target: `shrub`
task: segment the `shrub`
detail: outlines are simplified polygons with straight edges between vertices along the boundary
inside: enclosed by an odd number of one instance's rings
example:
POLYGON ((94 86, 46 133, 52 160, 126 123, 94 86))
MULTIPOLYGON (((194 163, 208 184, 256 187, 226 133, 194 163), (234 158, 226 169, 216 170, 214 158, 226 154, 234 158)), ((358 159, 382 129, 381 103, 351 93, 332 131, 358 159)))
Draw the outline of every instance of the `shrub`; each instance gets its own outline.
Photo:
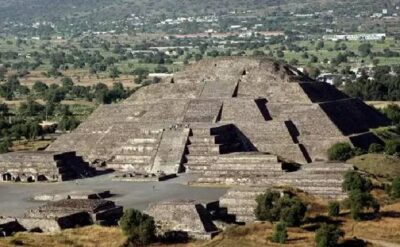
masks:
POLYGON ((368 152, 371 153, 380 153, 384 151, 384 146, 380 144, 376 143, 372 143, 369 147, 368 152))
POLYGON ((372 190, 372 184, 370 180, 368 179, 363 178, 357 171, 352 170, 347 172, 346 172, 342 186, 343 190, 349 192, 355 190, 359 190, 362 192, 368 192, 372 190))
POLYGON ((396 198, 396 199, 400 198, 400 177, 398 177, 394 179, 392 183, 391 193, 392 197, 396 198))
POLYGON ((329 210, 329 216, 335 217, 339 216, 340 210, 340 204, 337 202, 330 202, 328 206, 329 210))
POLYGON ((260 195, 256 197, 257 206, 255 210, 255 215, 258 220, 267 221, 273 222, 278 220, 277 214, 275 211, 275 202, 280 199, 280 195, 278 192, 274 191, 268 191, 265 193, 260 195))
POLYGON ((12 146, 11 140, 10 142, 7 138, 6 140, 0 142, 0 154, 2 153, 6 153, 10 151, 10 149, 12 146))
POLYGON ((267 220, 271 222, 281 221, 285 222, 289 226, 298 226, 303 219, 306 212, 306 207, 300 199, 296 197, 291 197, 287 195, 280 197, 280 194, 278 192, 268 191, 264 194, 261 194, 256 198, 257 204, 255 211, 256 218, 259 220, 267 220))
POLYGON ((277 208, 280 212, 280 216, 279 219, 284 222, 285 222, 290 226, 296 226, 300 225, 305 215, 307 209, 303 202, 298 198, 296 197, 291 198, 288 196, 284 196, 279 200, 277 204, 277 208))
POLYGON ((400 141, 396 140, 390 140, 386 142, 385 151, 387 154, 392 155, 399 154, 400 152, 400 141))
POLYGON ((334 225, 322 224, 320 228, 316 231, 315 239, 317 247, 333 247, 337 246, 338 241, 342 234, 342 232, 334 225))
POLYGON ((354 190, 349 193, 349 196, 348 201, 349 199, 351 217, 355 220, 361 220, 362 216, 362 214, 365 208, 372 208, 374 211, 374 213, 378 213, 380 209, 380 205, 379 204, 373 196, 368 192, 362 192, 359 190, 354 190))
POLYGON ((352 156, 359 156, 363 155, 367 153, 367 151, 359 147, 355 147, 352 151, 352 156))
POLYGON ((400 123, 400 107, 398 105, 392 104, 383 109, 383 113, 395 124, 396 124, 400 123))
POLYGON ((288 237, 288 235, 286 227, 287 227, 285 222, 280 222, 276 224, 275 229, 273 235, 271 239, 272 242, 283 244, 285 243, 288 237))
POLYGON ((328 156, 330 160, 341 161, 345 161, 349 159, 354 155, 351 145, 347 143, 337 143, 332 146, 332 147, 328 149, 328 156))
POLYGON ((153 241, 155 236, 155 225, 154 221, 152 217, 142 213, 140 211, 133 209, 127 209, 124 213, 120 221, 120 225, 124 234, 128 237, 128 241, 140 245, 147 245, 153 241))

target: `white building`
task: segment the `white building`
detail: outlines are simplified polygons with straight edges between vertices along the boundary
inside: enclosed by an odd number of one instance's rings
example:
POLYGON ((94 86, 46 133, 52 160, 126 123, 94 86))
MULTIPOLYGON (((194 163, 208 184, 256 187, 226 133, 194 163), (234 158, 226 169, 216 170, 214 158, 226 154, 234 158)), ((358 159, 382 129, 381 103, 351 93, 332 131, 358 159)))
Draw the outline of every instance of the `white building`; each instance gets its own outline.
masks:
POLYGON ((352 41, 363 40, 368 40, 372 41, 377 40, 381 40, 384 38, 386 38, 386 34, 382 33, 372 33, 370 34, 352 34, 346 35, 348 34, 340 35, 324 35, 323 38, 325 40, 335 41, 342 40, 348 40, 352 41))

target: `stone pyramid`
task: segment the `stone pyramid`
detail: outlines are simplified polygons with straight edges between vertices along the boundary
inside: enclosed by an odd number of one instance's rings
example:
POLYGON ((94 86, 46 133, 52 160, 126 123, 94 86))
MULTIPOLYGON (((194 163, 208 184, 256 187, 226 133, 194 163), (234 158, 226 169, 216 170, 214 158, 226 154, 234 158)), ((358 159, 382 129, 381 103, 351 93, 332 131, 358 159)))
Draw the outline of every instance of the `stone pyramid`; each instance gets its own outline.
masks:
POLYGON ((76 151, 91 163, 104 162, 112 169, 125 171, 177 173, 183 171, 201 171, 205 169, 221 155, 227 153, 252 151, 276 156, 281 161, 295 162, 301 164, 327 160, 326 150, 333 144, 339 142, 347 142, 366 149, 372 142, 381 142, 371 131, 371 129, 390 124, 389 120, 359 99, 351 98, 328 84, 312 80, 290 66, 265 58, 229 57, 202 61, 193 65, 158 84, 143 87, 125 101, 119 104, 101 106, 83 123, 74 131, 61 137, 50 146, 47 151, 76 151))

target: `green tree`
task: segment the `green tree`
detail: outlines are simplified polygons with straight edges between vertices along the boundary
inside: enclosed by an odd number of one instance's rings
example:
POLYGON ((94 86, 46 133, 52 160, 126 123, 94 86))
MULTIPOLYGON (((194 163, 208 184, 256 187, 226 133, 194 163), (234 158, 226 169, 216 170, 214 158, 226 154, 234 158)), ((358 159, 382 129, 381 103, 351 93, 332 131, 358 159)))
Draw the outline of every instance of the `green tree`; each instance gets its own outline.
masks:
POLYGON ((358 190, 362 192, 370 192, 372 189, 372 184, 370 180, 365 178, 360 175, 357 171, 352 170, 345 173, 343 182, 342 187, 344 191, 349 192, 353 191, 354 190, 358 190))
POLYGON ((257 219, 260 220, 265 221, 267 220, 271 222, 277 221, 279 218, 275 211, 275 204, 278 199, 279 201, 280 195, 278 192, 274 191, 268 191, 265 193, 260 195, 256 197, 257 206, 255 210, 255 214, 257 219))
POLYGON ((380 144, 376 143, 372 143, 369 147, 368 152, 371 153, 380 153, 384 151, 384 146, 380 144))
POLYGON ((372 50, 372 46, 373 47, 370 43, 361 43, 363 44, 359 45, 358 50, 359 51, 361 56, 364 57, 366 57, 371 54, 372 50))
POLYGON ((40 81, 36 81, 33 86, 32 88, 34 92, 38 94, 43 95, 45 94, 46 90, 48 90, 49 87, 44 83, 40 81))
POLYGON ((3 103, 0 102, 0 117, 4 117, 9 115, 9 108, 7 104, 3 103))
POLYGON ((284 52, 282 50, 278 50, 277 53, 277 57, 279 58, 283 58, 284 56, 284 52))
POLYGON ((400 177, 397 177, 392 181, 391 192, 392 197, 397 199, 400 198, 400 177))
POLYGON ((288 237, 287 228, 287 224, 284 222, 278 222, 275 227, 274 230, 274 232, 271 238, 271 241, 277 243, 283 244, 286 243, 288 237))
POLYGON ((20 115, 26 117, 31 117, 36 116, 41 114, 45 108, 44 107, 44 106, 38 103, 31 98, 27 98, 26 102, 21 103, 18 109, 19 116, 20 115))
POLYGON ((6 76, 7 72, 7 68, 3 65, 0 65, 0 81, 4 80, 6 76))
POLYGON ((325 44, 323 43, 325 42, 321 40, 317 42, 316 49, 318 51, 324 48, 325 44))
POLYGON ((330 160, 341 161, 345 161, 349 159, 353 156, 353 152, 352 148, 349 143, 337 143, 328 149, 328 156, 330 160))
POLYGON ((118 68, 114 66, 115 67, 111 67, 109 73, 110 78, 115 79, 119 77, 121 73, 118 69, 118 68))
POLYGON ((399 124, 400 122, 400 106, 394 104, 390 104, 381 111, 394 123, 392 124, 399 124))
POLYGON ((362 217, 363 210, 367 208, 367 209, 372 208, 374 211, 374 213, 378 213, 380 209, 380 205, 379 204, 373 196, 368 192, 363 192, 359 190, 354 190, 349 192, 349 196, 348 200, 350 205, 350 209, 351 217, 355 220, 360 220, 362 217))
POLYGON ((400 154, 400 141, 398 140, 388 140, 386 143, 385 148, 385 152, 390 155, 400 154))
POLYGON ((255 214, 258 220, 267 220, 271 222, 281 221, 285 222, 289 226, 296 226, 300 225, 305 215, 306 211, 306 207, 302 201, 297 197, 293 196, 285 195, 281 197, 278 192, 271 191, 267 191, 266 193, 260 195, 256 198, 257 206, 255 210, 255 214))
POLYGON ((62 131, 70 131, 75 129, 79 126, 80 122, 73 116, 63 116, 61 120, 58 125, 58 129, 62 131))
POLYGON ((128 238, 128 242, 129 241, 135 244, 142 245, 147 245, 153 241, 155 237, 155 223, 152 217, 142 213, 140 211, 133 209, 127 209, 124 213, 119 223, 124 233, 128 238))
POLYGON ((70 91, 74 85, 73 80, 69 77, 63 77, 61 80, 62 86, 65 90, 70 91))
POLYGON ((329 212, 329 216, 335 217, 339 216, 340 210, 340 204, 337 202, 330 202, 328 206, 329 212))
POLYGON ((333 247, 337 246, 338 241, 342 234, 343 234, 335 225, 325 224, 325 223, 321 225, 321 226, 316 232, 315 239, 317 247, 333 247))
POLYGON ((5 153, 9 152, 11 147, 12 147, 12 145, 11 141, 10 141, 7 139, 6 139, 0 142, 0 153, 5 153))

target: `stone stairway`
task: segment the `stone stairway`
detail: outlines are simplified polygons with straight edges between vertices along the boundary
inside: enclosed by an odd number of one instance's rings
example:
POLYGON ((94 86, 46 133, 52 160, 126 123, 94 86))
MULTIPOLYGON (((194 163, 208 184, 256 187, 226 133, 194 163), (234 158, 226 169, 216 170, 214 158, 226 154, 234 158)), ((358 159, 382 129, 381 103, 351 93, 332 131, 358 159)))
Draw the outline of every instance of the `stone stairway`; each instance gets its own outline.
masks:
POLYGON ((96 172, 95 168, 91 167, 88 162, 85 162, 83 158, 80 156, 71 156, 68 160, 64 162, 56 161, 56 169, 58 170, 59 178, 61 181, 65 181, 73 179, 82 179, 88 177, 90 177, 96 174, 96 172))
POLYGON ((289 173, 279 179, 279 183, 283 186, 289 186, 297 188, 306 192, 312 195, 328 199, 340 200, 345 199, 347 195, 342 190, 343 176, 346 171, 354 169, 352 165, 343 163, 320 163, 319 162, 307 164, 302 166, 300 170, 295 172, 289 173))
POLYGON ((268 187, 266 186, 259 186, 261 187, 252 186, 248 187, 244 186, 229 189, 225 195, 220 198, 220 207, 227 208, 227 213, 230 215, 234 215, 236 222, 251 222, 256 220, 254 213, 254 211, 257 205, 255 199, 259 195, 267 191, 268 187))
POLYGON ((285 187, 291 187, 299 189, 311 195, 330 200, 341 200, 346 198, 346 194, 342 190, 343 175, 348 170, 353 169, 352 165, 341 163, 311 163, 302 166, 300 170, 295 172, 289 172, 279 177, 269 180, 265 180, 265 185, 250 183, 246 186, 240 186, 229 189, 225 195, 220 198, 220 206, 226 208, 229 215, 236 215, 236 222, 250 222, 255 220, 254 210, 257 206, 255 200, 258 195, 263 193, 270 188, 285 187))
POLYGON ((192 127, 187 146, 186 161, 185 167, 187 172, 192 173, 201 173, 208 169, 215 161, 219 155, 236 151, 243 149, 241 143, 237 141, 236 133, 233 126, 229 125, 223 125, 225 126, 213 127, 192 127))
POLYGON ((145 173, 149 172, 152 168, 154 160, 160 141, 162 137, 163 130, 162 129, 158 130, 143 130, 136 134, 134 138, 129 139, 126 143, 119 145, 122 146, 115 151, 112 160, 107 163, 107 167, 114 170, 119 171, 125 172, 130 171, 141 173, 145 173))
POLYGON ((208 184, 240 185, 257 184, 262 184, 269 183, 270 180, 281 176, 285 173, 282 167, 282 163, 279 162, 277 156, 254 152, 239 152, 241 153, 236 153, 224 155, 220 155, 216 160, 214 164, 208 167, 208 169, 204 171, 203 175, 195 183, 208 184))

